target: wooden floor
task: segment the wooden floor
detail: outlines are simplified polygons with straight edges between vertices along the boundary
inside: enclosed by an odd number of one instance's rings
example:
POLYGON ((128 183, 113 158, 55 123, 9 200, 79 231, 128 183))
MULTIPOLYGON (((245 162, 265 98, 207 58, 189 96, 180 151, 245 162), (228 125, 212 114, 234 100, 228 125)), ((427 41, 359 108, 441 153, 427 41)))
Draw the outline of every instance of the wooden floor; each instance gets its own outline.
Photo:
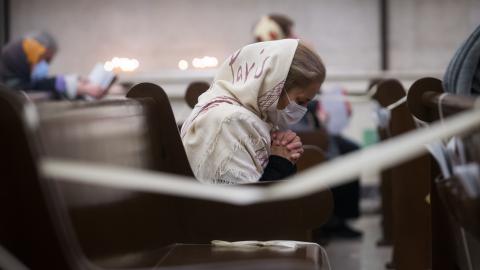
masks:
POLYGON ((378 206, 377 200, 363 200, 361 206, 363 214, 359 219, 350 224, 355 228, 361 230, 364 234, 362 238, 358 240, 336 240, 329 243, 326 247, 327 252, 329 257, 332 270, 340 269, 343 270, 385 270, 385 265, 391 258, 391 247, 377 247, 376 243, 380 237, 380 215, 374 211, 378 206))

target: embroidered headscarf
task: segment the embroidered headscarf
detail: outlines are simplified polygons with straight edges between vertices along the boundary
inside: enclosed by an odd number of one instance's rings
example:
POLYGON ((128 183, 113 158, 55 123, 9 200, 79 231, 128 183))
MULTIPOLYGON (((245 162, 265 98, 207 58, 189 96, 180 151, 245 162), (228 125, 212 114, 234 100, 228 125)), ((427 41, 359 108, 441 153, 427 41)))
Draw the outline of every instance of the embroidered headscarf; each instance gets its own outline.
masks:
POLYGON ((181 133, 183 143, 193 170, 198 180, 208 183, 238 183, 255 182, 260 178, 267 163, 270 152, 270 132, 272 125, 267 113, 269 109, 276 108, 280 95, 282 91, 299 41, 291 38, 282 40, 256 43, 245 46, 234 53, 221 65, 210 89, 200 96, 197 104, 183 125, 181 133))

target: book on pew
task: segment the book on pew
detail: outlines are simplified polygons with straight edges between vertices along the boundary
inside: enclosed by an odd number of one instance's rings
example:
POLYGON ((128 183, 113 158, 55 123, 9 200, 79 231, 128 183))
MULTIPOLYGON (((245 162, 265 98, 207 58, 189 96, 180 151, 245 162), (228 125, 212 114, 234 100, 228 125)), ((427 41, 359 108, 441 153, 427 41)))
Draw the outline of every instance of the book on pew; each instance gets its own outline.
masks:
POLYGON ((113 83, 116 77, 114 73, 110 71, 105 70, 104 65, 101 63, 97 63, 92 70, 89 75, 88 78, 91 83, 98 85, 103 89, 107 90, 113 83))

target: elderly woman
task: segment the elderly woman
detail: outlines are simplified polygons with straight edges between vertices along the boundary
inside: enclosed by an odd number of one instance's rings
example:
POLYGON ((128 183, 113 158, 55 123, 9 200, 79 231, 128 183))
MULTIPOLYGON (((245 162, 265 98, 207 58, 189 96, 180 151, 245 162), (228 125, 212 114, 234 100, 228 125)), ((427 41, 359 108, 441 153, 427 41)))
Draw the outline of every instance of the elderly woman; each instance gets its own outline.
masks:
POLYGON ((11 42, 3 47, 0 56, 0 82, 13 89, 29 91, 39 91, 50 92, 51 96, 56 99, 67 98, 72 99, 84 95, 94 97, 99 97, 106 92, 98 86, 90 83, 85 79, 81 79, 75 75, 60 75, 49 77, 49 64, 57 51, 57 45, 55 40, 50 34, 43 32, 29 34, 22 38, 11 42))
POLYGON ((229 57, 222 65, 210 89, 200 96, 198 103, 182 127, 181 135, 188 158, 195 175, 199 181, 207 183, 247 183, 265 180, 276 180, 284 178, 295 172, 295 163, 303 152, 302 143, 296 134, 285 129, 288 125, 299 121, 306 112, 306 104, 314 98, 325 78, 325 68, 318 55, 294 38, 276 41, 262 42, 248 45, 242 48, 229 57))

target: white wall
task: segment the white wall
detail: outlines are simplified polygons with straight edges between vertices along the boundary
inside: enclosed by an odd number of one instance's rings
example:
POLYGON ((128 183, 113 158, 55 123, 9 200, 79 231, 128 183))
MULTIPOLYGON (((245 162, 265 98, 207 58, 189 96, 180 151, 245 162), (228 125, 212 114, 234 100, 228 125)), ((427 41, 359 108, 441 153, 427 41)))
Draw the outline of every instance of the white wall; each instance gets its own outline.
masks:
MULTIPOLYGON (((273 12, 288 14, 295 20, 297 33, 316 47, 326 63, 329 73, 340 72, 344 73, 377 70, 379 66, 379 19, 378 0, 245 0, 239 1, 227 0, 20 0, 11 1, 11 34, 13 38, 35 29, 45 29, 58 38, 61 49, 53 64, 53 72, 75 72, 86 73, 92 68, 95 62, 108 60, 115 56, 135 57, 141 61, 139 73, 154 72, 165 69, 175 69, 179 60, 206 55, 216 56, 221 60, 239 47, 251 41, 251 30, 254 23, 262 14, 273 12)), ((390 28, 390 62, 392 70, 409 71, 416 70, 443 71, 454 52, 461 42, 480 22, 480 0, 389 0, 390 28)))
MULTIPOLYGON (((53 72, 78 72, 86 74, 97 61, 105 61, 114 56, 135 57, 141 64, 138 74, 122 77, 128 80, 157 82, 165 87, 172 100, 176 117, 181 121, 189 114, 189 110, 181 99, 186 82, 192 79, 192 73, 166 72, 165 69, 175 69, 179 60, 208 55, 222 59, 242 45, 252 41, 251 30, 254 23, 262 14, 277 12, 290 15, 296 22, 296 32, 317 48, 328 68, 327 84, 341 83, 351 91, 364 90, 370 77, 374 77, 379 67, 379 0, 181 0, 15 0, 11 2, 11 32, 14 38, 34 29, 45 29, 57 37, 61 49, 53 64, 53 72), (170 74, 177 77, 188 76, 185 80, 172 84, 161 80, 170 74)), ((393 70, 399 71, 387 76, 401 78, 401 72, 410 74, 403 80, 406 88, 415 79, 432 74, 439 79, 457 47, 480 22, 480 0, 389 0, 390 28, 390 63, 393 70), (416 71, 433 71, 420 74, 416 71)), ((364 130, 373 127, 370 104, 354 104, 354 117, 350 126, 344 133, 361 142, 364 130)))
POLYGON ((105 61, 114 56, 135 57, 140 61, 141 66, 139 72, 157 71, 161 69, 176 68, 179 59, 208 55, 223 59, 239 47, 252 41, 251 29, 256 20, 263 14, 274 12, 289 14, 295 21, 298 34, 314 45, 322 56, 330 71, 339 70, 374 70, 378 68, 378 21, 377 0, 342 0, 338 1, 320 0, 200 0, 16 0, 11 2, 12 26, 12 36, 17 37, 34 29, 46 29, 58 38, 61 49, 53 65, 53 71, 64 72, 88 72, 97 61, 105 61))
POLYGON ((455 51, 461 43, 480 23, 480 0, 390 0, 390 9, 389 9, 391 20, 390 30, 391 60, 391 68, 395 70, 438 70, 443 72, 447 66, 455 51))

